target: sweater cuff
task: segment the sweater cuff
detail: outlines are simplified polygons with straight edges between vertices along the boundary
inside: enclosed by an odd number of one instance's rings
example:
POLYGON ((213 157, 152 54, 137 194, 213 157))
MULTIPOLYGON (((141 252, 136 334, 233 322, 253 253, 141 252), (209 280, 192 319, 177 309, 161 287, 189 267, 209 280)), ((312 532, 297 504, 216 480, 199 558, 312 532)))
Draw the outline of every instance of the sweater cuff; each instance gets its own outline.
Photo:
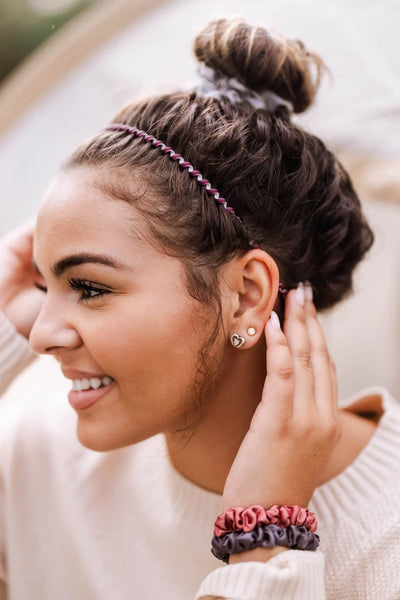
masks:
POLYGON ((266 562, 244 562, 219 568, 210 573, 203 581, 194 600, 199 600, 204 596, 213 596, 226 598, 230 600, 305 600, 325 600, 324 573, 324 554, 319 551, 313 552, 298 550, 289 550, 273 557, 266 562))
POLYGON ((31 349, 27 340, 17 332, 13 325, 7 319, 4 314, 0 312, 0 394, 4 392, 8 386, 17 375, 34 359, 36 355, 31 349))

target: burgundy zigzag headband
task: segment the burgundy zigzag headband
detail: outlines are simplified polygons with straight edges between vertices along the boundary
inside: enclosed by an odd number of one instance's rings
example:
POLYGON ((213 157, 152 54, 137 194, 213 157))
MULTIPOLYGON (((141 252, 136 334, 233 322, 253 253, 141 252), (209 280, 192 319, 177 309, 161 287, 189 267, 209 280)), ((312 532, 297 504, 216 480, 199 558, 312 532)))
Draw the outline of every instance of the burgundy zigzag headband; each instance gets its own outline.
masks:
MULTIPOLYGON (((200 171, 196 170, 190 162, 186 161, 181 155, 177 153, 170 147, 146 132, 128 124, 120 123, 112 123, 103 130, 124 132, 151 144, 154 148, 158 148, 162 154, 166 155, 175 162, 191 176, 197 180, 197 181, 218 204, 240 222, 242 228, 247 231, 240 217, 235 213, 233 208, 229 206, 226 199, 221 196, 218 190, 212 186, 209 180, 203 177, 200 171)), ((284 299, 288 292, 283 283, 281 281, 278 288, 284 299)), ((250 240, 249 241, 250 248, 259 248, 258 244, 250 240)))

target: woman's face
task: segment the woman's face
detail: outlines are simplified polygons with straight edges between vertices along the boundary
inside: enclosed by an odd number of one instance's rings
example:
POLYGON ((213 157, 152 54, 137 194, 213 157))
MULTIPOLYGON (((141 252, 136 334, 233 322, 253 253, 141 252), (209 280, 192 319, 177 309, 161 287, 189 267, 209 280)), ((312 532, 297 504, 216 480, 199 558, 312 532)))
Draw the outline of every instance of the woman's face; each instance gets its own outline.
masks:
POLYGON ((209 336, 212 319, 204 306, 190 297, 186 289, 184 271, 181 262, 156 250, 140 235, 145 226, 138 213, 126 202, 108 198, 96 184, 106 175, 100 170, 81 167, 62 172, 48 190, 39 214, 34 247, 34 259, 39 271, 38 283, 47 288, 44 304, 31 333, 31 344, 36 352, 54 355, 60 363, 65 376, 71 380, 70 402, 78 416, 77 434, 82 444, 96 450, 107 450, 138 442, 159 432, 173 431, 184 426, 192 404, 192 384, 195 377, 199 350, 209 336))

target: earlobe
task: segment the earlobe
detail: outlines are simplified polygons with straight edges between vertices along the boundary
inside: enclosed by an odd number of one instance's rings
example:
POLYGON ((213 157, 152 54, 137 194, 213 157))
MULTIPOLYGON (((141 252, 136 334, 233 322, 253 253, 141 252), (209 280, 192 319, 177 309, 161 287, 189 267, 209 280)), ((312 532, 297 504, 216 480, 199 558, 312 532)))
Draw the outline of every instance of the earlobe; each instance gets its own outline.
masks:
MULTIPOLYGON (((246 342, 245 338, 240 336, 236 333, 235 333, 231 335, 231 343, 233 347, 238 348, 242 347, 245 343, 246 342)), ((247 328, 247 332, 248 336, 252 337, 256 335, 257 331, 255 327, 251 326, 247 328)))

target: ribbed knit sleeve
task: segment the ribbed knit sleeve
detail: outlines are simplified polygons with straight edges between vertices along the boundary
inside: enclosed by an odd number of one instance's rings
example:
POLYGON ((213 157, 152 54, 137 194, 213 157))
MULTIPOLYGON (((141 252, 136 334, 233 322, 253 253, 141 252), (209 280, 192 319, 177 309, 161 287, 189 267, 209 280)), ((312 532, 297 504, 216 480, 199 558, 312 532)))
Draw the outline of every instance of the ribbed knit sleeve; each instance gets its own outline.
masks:
POLYGON ((213 571, 204 579, 194 600, 200 600, 204 597, 208 598, 213 597, 236 600, 324 600, 326 596, 324 582, 324 554, 319 551, 315 552, 296 550, 289 550, 272 558, 266 562, 246 562, 222 567, 213 571))
POLYGON ((35 355, 32 351, 27 340, 15 330, 13 326, 0 311, 0 394, 2 394, 15 377, 34 359, 35 355))

